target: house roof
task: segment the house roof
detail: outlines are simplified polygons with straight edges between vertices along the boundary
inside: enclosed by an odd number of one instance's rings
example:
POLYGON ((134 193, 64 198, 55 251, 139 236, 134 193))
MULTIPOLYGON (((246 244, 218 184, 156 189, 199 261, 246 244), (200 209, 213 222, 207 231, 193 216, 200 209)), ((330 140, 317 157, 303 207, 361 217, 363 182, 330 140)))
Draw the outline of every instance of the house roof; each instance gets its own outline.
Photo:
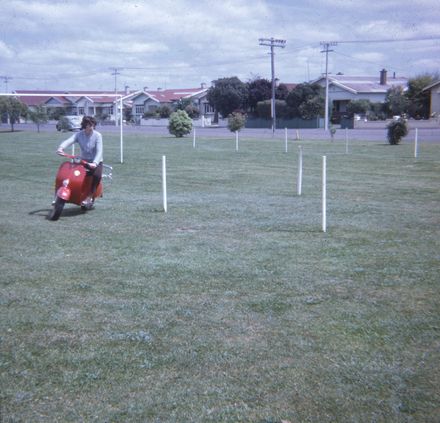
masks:
MULTIPOLYGON (((403 88, 407 88, 408 78, 404 77, 392 77, 387 79, 385 84, 380 84, 380 77, 364 76, 333 75, 332 75, 329 78, 329 84, 332 84, 355 94, 362 93, 386 93, 388 89, 396 86, 400 86, 403 88)), ((325 81, 325 77, 321 77, 312 82, 318 83, 325 81)))
MULTIPOLYGON (((112 96, 108 96, 109 92, 99 91, 57 91, 47 90, 43 91, 27 90, 16 90, 14 92, 20 100, 22 102, 28 106, 35 106, 47 103, 52 99, 55 99, 64 105, 72 105, 82 98, 87 97, 89 101, 97 104, 110 103, 114 103, 116 99, 112 96), (19 94, 32 94, 32 96, 24 96, 19 94), (103 96, 97 96, 101 94, 103 96)), ((127 94, 124 92, 117 92, 114 94, 122 95, 127 94)))
POLYGON ((179 100, 184 98, 188 98, 205 93, 208 90, 205 88, 189 88, 187 89, 168 89, 151 91, 149 90, 143 90, 133 93, 131 97, 133 99, 141 95, 145 95, 154 101, 160 103, 171 103, 179 100))
MULTIPOLYGON (((44 104, 54 98, 66 105, 73 105, 81 99, 85 97, 94 104, 113 103, 118 100, 111 96, 105 95, 109 92, 97 91, 47 91, 23 90, 16 90, 17 97, 24 103, 29 106, 35 106, 44 104), (20 96, 20 94, 32 94, 32 96, 20 96), (41 93, 43 95, 37 95, 41 93), (102 96, 97 95, 102 94, 102 96)), ((176 89, 170 89, 150 91, 141 90, 134 92, 128 94, 124 92, 116 92, 123 97, 124 102, 134 98, 143 93, 158 103, 171 103, 179 100, 183 98, 188 98, 205 93, 207 88, 198 88, 176 89)))
POLYGON ((424 90, 421 91, 426 91, 431 89, 437 86, 438 85, 440 85, 440 81, 437 81, 433 83, 422 89, 424 90))

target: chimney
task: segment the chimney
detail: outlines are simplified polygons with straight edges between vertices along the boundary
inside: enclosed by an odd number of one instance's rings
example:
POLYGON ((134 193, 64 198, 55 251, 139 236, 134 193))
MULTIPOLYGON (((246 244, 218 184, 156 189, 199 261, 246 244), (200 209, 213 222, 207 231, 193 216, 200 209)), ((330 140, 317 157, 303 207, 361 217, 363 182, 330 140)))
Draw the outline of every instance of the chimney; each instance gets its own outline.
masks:
POLYGON ((206 88, 206 83, 201 83, 201 88, 204 89, 206 88))
POLYGON ((387 83, 387 71, 384 69, 383 68, 380 72, 380 85, 386 85, 387 83))
POLYGON ((148 86, 144 86, 143 90, 146 91, 148 90, 148 86))
POLYGON ((129 86, 127 85, 125 85, 125 94, 126 96, 129 92, 129 86))

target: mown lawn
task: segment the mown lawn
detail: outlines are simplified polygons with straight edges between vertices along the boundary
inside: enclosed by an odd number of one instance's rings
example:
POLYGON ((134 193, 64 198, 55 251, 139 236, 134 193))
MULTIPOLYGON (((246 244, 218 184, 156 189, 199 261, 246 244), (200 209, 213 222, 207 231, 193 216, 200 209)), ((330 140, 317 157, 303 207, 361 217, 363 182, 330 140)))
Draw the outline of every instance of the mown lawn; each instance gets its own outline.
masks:
POLYGON ((412 146, 356 141, 345 155, 345 143, 301 140, 304 153, 303 195, 296 196, 298 141, 292 142, 285 154, 283 140, 240 140, 240 150, 235 152, 235 139, 200 139, 193 150, 191 137, 180 139, 127 134, 124 138, 124 164, 119 163, 119 137, 105 135, 105 162, 114 166, 114 177, 94 210, 85 214, 69 204, 58 222, 47 221, 56 170, 62 159, 53 153, 66 134, 20 132, 0 134, 0 266, 0 422, 331 422, 439 422, 440 408, 440 278, 440 144, 421 145, 419 157, 414 159, 412 146), (327 233, 321 232, 321 155, 327 155, 327 233), (162 211, 161 180, 161 155, 167 156, 168 214, 162 211))

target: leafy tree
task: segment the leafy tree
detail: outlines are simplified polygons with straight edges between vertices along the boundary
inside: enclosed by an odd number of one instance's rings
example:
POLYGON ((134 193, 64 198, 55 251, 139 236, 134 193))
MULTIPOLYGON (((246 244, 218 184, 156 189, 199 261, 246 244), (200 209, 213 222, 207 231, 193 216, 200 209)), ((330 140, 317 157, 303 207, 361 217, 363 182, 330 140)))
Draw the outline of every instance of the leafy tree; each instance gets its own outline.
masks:
POLYGON ((247 83, 248 97, 248 106, 251 113, 256 113, 257 109, 257 103, 266 100, 271 99, 272 91, 271 84, 270 80, 259 78, 247 83))
POLYGON ((161 105, 163 106, 159 106, 156 110, 156 112, 160 117, 161 118, 169 118, 172 112, 172 109, 167 105, 161 105))
POLYGON ((286 100, 289 93, 289 91, 286 85, 281 83, 276 87, 275 94, 275 98, 279 100, 286 100))
POLYGON ((47 123, 48 119, 46 108, 40 105, 38 106, 37 106, 35 110, 30 110, 28 113, 29 117, 37 126, 37 131, 40 132, 40 125, 46 123, 47 123))
POLYGON ((177 137, 182 137, 190 133, 192 129, 192 120, 184 110, 176 110, 175 112, 171 113, 169 121, 168 129, 171 134, 177 137))
POLYGON ((325 110, 325 100, 320 96, 314 96, 316 97, 309 98, 300 104, 299 109, 300 116, 304 119, 312 119, 323 115, 325 110))
POLYGON ((213 107, 223 116, 228 116, 235 111, 244 109, 247 103, 247 89, 246 84, 236 77, 231 77, 227 78, 222 78, 215 81, 213 86, 208 90, 207 98, 209 103, 213 107))
POLYGON ((194 105, 192 104, 190 104, 186 106, 184 110, 186 111, 188 115, 191 119, 195 119, 199 118, 200 114, 200 112, 198 108, 194 105))
POLYGON ((0 98, 0 114, 8 116, 11 127, 11 131, 14 132, 14 124, 18 122, 21 117, 26 117, 28 113, 28 107, 17 99, 13 97, 8 97, 4 96, 0 98))
POLYGON ((301 117, 301 113, 300 108, 301 104, 316 97, 323 97, 322 92, 322 87, 318 84, 301 83, 297 85, 294 89, 289 92, 286 99, 287 106, 289 107, 289 114, 293 117, 301 117))
POLYGON ((391 145, 395 145, 399 144, 402 138, 408 134, 408 128, 405 119, 401 118, 396 121, 392 121, 387 127, 387 136, 388 140, 391 145))
POLYGON ((423 91, 424 88, 438 80, 438 75, 424 74, 411 79, 408 82, 408 89, 406 94, 409 102, 408 108, 408 112, 411 117, 416 118, 429 118, 430 102, 430 93, 427 91, 423 91))
POLYGON ((404 91, 402 87, 398 86, 394 86, 387 90, 385 99, 384 106, 388 116, 402 115, 408 111, 408 107, 409 103, 408 98, 404 91))
POLYGON ((347 113, 350 117, 353 117, 355 113, 356 114, 367 114, 367 113, 371 108, 371 103, 369 100, 361 99, 359 100, 354 100, 349 102, 346 109, 347 113))
POLYGON ((240 131, 245 125, 246 120, 246 116, 242 113, 238 112, 233 112, 228 118, 228 129, 232 132, 240 131))

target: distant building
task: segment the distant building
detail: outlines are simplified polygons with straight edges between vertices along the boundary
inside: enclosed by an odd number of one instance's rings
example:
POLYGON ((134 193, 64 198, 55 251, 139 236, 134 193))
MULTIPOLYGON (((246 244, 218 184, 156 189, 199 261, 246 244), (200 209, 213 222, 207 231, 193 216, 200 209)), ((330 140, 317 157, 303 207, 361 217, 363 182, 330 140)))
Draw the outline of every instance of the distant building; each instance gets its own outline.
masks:
POLYGON ((429 91, 430 93, 430 116, 435 117, 433 116, 439 117, 440 115, 440 81, 438 81, 424 88, 423 91, 429 91))
MULTIPOLYGON (((337 118, 343 115, 349 102, 355 100, 368 100, 374 103, 381 103, 385 102, 386 94, 389 89, 393 87, 401 87, 406 91, 409 78, 403 77, 398 77, 394 74, 392 78, 388 78, 386 69, 382 69, 377 77, 366 76, 328 75, 329 83, 329 104, 334 116, 337 118)), ((324 75, 311 83, 317 83, 325 88, 327 82, 324 75)))
POLYGON ((214 111, 207 99, 208 90, 203 83, 200 88, 153 90, 146 89, 130 93, 126 91, 115 93, 122 97, 110 96, 111 92, 95 91, 52 91, 18 90, 13 92, 21 102, 27 105, 31 110, 40 105, 45 107, 49 113, 55 109, 62 109, 65 115, 90 115, 97 116, 109 121, 116 121, 120 98, 122 98, 124 111, 131 111, 133 117, 139 121, 146 112, 154 112, 158 107, 166 105, 173 109, 177 108, 178 102, 185 99, 198 109, 199 113, 206 118, 213 117, 214 111))

